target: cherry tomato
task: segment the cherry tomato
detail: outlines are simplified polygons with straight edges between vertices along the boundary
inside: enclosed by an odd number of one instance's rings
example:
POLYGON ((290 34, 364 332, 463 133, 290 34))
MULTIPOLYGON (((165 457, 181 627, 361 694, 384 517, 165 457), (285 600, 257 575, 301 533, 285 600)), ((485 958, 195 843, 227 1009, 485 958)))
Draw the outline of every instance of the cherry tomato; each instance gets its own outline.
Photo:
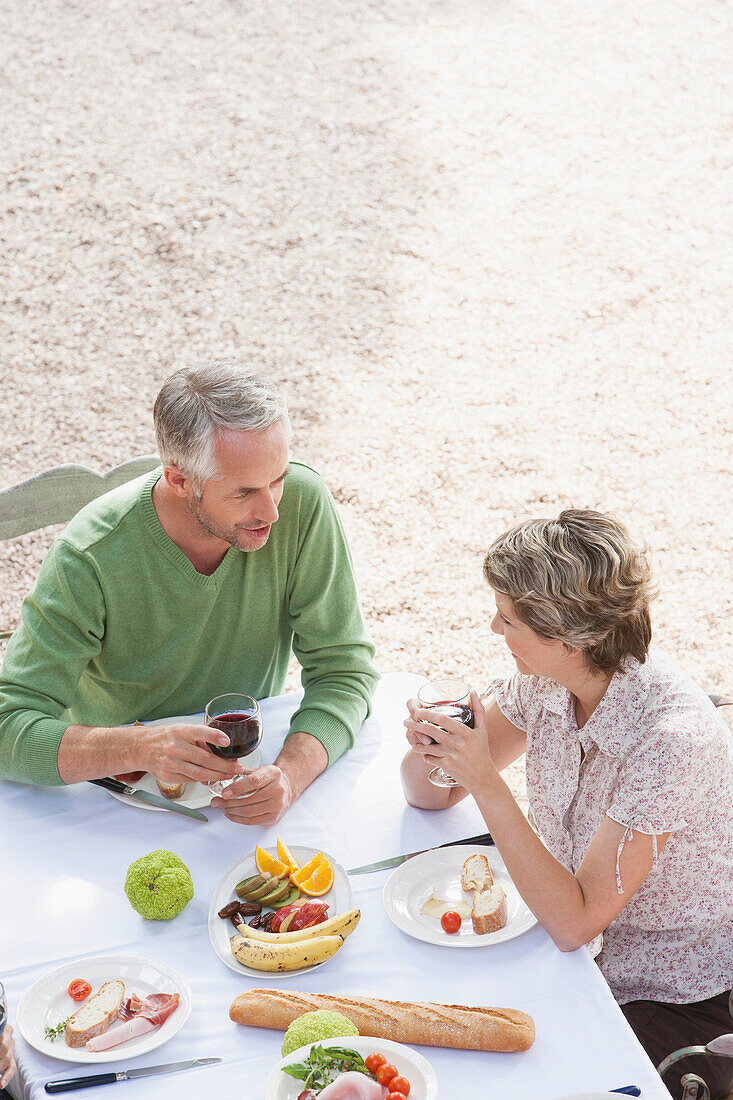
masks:
POLYGON ((379 1066, 376 1073, 377 1079, 380 1084, 388 1086, 393 1078, 397 1076, 398 1072, 395 1066, 387 1063, 379 1066))
POLYGON ((85 999, 90 995, 92 988, 90 984, 84 979, 76 979, 71 982, 68 988, 68 994, 73 1000, 80 1001, 85 999))
MULTIPOLYGON (((406 1094, 402 1092, 390 1091, 387 1096, 385 1100, 404 1100, 406 1094)), ((391 1082, 390 1087, 391 1089, 391 1082)))
POLYGON ((454 911, 446 911, 441 918, 441 925, 444 931, 450 934, 453 934, 459 931, 462 921, 460 915, 454 911))
POLYGON ((386 1063, 386 1057, 382 1054, 378 1052, 370 1053, 365 1060, 366 1067, 369 1072, 376 1075, 378 1068, 386 1063))
POLYGON ((405 1077, 398 1075, 391 1080, 389 1084, 390 1094, 390 1098, 393 1094, 396 1096, 408 1096, 410 1092, 410 1086, 409 1082, 405 1077))

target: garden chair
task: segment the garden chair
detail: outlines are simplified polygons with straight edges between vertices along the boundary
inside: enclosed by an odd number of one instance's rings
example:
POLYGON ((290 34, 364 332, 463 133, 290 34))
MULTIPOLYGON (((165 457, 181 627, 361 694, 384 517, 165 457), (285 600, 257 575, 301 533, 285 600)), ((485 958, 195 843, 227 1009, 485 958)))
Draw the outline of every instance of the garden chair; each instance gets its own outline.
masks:
MULTIPOLYGON (((685 1058, 695 1055, 704 1055, 711 1058, 727 1058, 733 1060, 733 1033, 722 1035, 705 1045, 687 1047, 676 1050, 663 1060, 657 1068, 657 1072, 662 1076, 676 1063, 685 1058)), ((695 1073, 687 1073, 681 1077, 681 1083, 684 1090, 682 1100, 710 1100, 710 1090, 705 1080, 695 1073)), ((729 1011, 733 1018, 733 989, 729 996, 729 1011)), ((728 1093, 728 1100, 733 1100, 733 1078, 728 1093)))
MULTIPOLYGON (((81 508, 109 490, 151 471, 161 464, 156 455, 146 455, 131 459, 102 474, 82 465, 68 464, 50 468, 18 484, 0 491, 0 541, 14 538, 50 525, 68 522, 81 508)), ((0 639, 10 637, 12 631, 0 631, 0 639)))

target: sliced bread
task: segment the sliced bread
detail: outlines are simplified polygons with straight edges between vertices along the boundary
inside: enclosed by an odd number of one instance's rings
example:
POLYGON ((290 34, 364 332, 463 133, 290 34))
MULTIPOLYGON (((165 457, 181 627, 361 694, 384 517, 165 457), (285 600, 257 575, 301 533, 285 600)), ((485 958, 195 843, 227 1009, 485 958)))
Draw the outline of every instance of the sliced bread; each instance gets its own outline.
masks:
POLYGON ((481 935, 497 931, 504 927, 507 921, 507 897, 501 885, 494 885, 487 889, 475 890, 471 915, 474 933, 481 935))
POLYGON ((156 778, 157 785, 162 795, 169 800, 177 800, 182 797, 186 788, 187 784, 179 783, 167 783, 156 778))
POLYGON ((493 884, 493 878, 487 857, 481 853, 467 857, 463 865, 461 879, 462 888, 467 891, 489 889, 493 884))
POLYGON ((104 983, 96 994, 92 995, 87 1002, 68 1019, 66 1026, 65 1039, 68 1046, 73 1048, 82 1047, 91 1039, 106 1032, 116 1017, 124 996, 125 988, 123 981, 113 980, 104 983))

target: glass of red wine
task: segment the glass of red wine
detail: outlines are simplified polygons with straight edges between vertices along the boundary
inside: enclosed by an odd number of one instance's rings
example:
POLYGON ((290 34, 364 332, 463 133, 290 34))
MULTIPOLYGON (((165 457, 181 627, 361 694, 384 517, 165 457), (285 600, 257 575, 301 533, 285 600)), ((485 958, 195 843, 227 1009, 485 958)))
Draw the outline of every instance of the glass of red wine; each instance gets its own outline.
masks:
MULTIPOLYGON (((453 679, 442 679, 422 686, 418 692, 418 700, 423 708, 428 708, 460 722, 470 728, 474 728, 474 718, 470 697, 470 687, 464 681, 453 679)), ((433 785, 441 787, 452 787, 460 785, 439 765, 428 774, 428 779, 433 785)))
MULTIPOLYGON (((257 700, 248 695, 233 693, 216 697, 207 704, 204 717, 205 725, 219 730, 227 734, 229 742, 226 746, 209 744, 210 751, 223 759, 241 761, 252 753, 259 746, 262 736, 262 716, 257 700)), ((224 789, 248 771, 244 768, 230 779, 211 782, 209 786, 213 793, 221 795, 224 789)))

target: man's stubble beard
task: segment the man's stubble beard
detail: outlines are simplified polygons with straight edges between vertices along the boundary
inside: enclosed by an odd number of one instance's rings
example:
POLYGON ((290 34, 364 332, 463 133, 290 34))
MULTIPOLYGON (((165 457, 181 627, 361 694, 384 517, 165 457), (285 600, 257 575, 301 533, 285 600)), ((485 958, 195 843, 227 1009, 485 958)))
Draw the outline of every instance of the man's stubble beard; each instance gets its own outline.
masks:
POLYGON ((258 546, 243 545, 240 541, 241 533, 238 528, 226 528, 219 525, 212 519, 202 504, 200 498, 194 497, 188 499, 189 511, 195 523, 208 534, 227 543, 234 548, 244 553, 253 552, 263 547, 267 543, 267 538, 258 546))

